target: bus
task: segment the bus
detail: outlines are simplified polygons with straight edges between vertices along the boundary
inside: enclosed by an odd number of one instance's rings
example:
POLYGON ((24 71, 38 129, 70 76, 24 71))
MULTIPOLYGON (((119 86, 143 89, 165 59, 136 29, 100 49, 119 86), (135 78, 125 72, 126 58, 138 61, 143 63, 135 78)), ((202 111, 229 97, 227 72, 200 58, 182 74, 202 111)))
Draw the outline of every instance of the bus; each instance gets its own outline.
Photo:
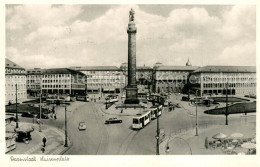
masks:
POLYGON ((133 117, 133 120, 132 129, 136 129, 138 130, 143 128, 148 124, 150 123, 151 119, 151 110, 146 110, 139 116, 133 117))

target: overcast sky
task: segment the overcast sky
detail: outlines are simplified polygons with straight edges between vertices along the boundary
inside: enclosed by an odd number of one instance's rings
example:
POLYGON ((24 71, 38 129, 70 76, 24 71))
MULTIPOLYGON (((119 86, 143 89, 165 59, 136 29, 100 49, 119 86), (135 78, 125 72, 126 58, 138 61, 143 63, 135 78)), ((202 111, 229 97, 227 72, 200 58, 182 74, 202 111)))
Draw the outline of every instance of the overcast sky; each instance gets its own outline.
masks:
POLYGON ((137 65, 142 65, 153 66, 156 62, 160 62, 166 65, 185 65, 188 56, 193 66, 218 65, 256 65, 256 10, 255 6, 239 5, 241 6, 211 5, 208 6, 202 5, 113 5, 6 5, 6 57, 25 68, 32 68, 39 67, 43 68, 100 65, 111 65, 120 66, 120 64, 127 61, 127 34, 126 29, 128 22, 129 11, 132 7, 135 11, 135 16, 137 31, 137 65))

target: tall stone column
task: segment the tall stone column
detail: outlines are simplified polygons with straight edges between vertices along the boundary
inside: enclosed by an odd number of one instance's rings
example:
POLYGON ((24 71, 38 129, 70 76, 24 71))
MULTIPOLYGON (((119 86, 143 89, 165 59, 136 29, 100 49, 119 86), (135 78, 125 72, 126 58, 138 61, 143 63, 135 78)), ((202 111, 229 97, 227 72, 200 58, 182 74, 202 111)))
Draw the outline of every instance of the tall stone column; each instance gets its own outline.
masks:
POLYGON ((134 16, 134 12, 132 8, 129 15, 129 21, 127 30, 128 36, 128 84, 126 90, 126 97, 125 104, 139 104, 138 95, 138 90, 136 82, 136 36, 137 28, 135 27, 134 16))

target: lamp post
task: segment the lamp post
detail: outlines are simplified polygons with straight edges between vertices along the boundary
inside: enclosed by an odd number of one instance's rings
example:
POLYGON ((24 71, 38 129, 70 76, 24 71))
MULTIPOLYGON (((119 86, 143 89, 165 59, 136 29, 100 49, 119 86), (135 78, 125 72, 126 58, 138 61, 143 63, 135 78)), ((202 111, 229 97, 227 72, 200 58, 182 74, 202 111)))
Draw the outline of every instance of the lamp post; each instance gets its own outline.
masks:
POLYGON ((67 133, 67 112, 66 103, 64 103, 65 105, 65 142, 64 147, 68 147, 68 143, 67 138, 68 138, 67 133))
POLYGON ((159 134, 160 134, 159 125, 159 116, 157 112, 157 129, 156 133, 157 131, 156 140, 156 155, 160 155, 159 150, 159 137, 160 139, 159 134))
POLYGON ((196 90, 196 136, 198 136, 198 120, 197 107, 197 94, 198 90, 196 90))
POLYGON ((225 125, 228 125, 228 81, 226 84, 226 110, 225 114, 226 118, 226 122, 225 125))
POLYGON ((185 143, 189 148, 191 156, 192 154, 192 150, 188 142, 182 138, 180 137, 174 137, 172 140, 170 136, 166 146, 165 152, 168 153, 171 151, 169 146, 169 142, 175 140, 175 139, 179 139, 185 142, 185 143))
POLYGON ((106 109, 108 109, 108 103, 107 105, 108 101, 108 98, 105 98, 106 102, 106 109))
POLYGON ((15 84, 16 92, 16 128, 19 128, 18 121, 18 115, 17 102, 17 84, 15 84))

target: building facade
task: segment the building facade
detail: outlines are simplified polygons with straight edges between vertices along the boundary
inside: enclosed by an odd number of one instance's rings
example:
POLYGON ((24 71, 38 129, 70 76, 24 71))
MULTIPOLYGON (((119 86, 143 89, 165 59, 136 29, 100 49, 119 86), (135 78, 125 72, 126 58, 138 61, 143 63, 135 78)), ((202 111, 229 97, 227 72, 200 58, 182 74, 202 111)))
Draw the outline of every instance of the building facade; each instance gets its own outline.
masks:
POLYGON ((192 84, 192 89, 197 90, 200 94, 201 96, 214 94, 215 95, 225 95, 226 93, 230 95, 248 95, 252 94, 256 95, 256 67, 254 66, 206 66, 198 69, 193 72, 190 77, 190 81, 194 84, 192 84))
POLYGON ((5 61, 5 104, 12 103, 16 103, 16 84, 17 86, 17 99, 18 103, 20 103, 24 100, 27 99, 26 79, 26 72, 24 68, 6 58, 5 61))
POLYGON ((114 66, 87 66, 85 67, 72 67, 73 70, 79 71, 85 74, 87 77, 88 82, 87 83, 87 89, 88 93, 121 93, 123 89, 125 86, 125 77, 122 72, 118 67, 114 66))
MULTIPOLYGON (((145 66, 137 66, 136 72, 136 76, 137 84, 140 85, 147 85, 152 82, 152 77, 153 69, 151 67, 147 66, 143 65, 145 66)), ((128 74, 128 68, 127 63, 122 63, 120 67, 120 68, 125 76, 129 75, 128 74)))
POLYGON ((68 68, 55 68, 53 69, 44 69, 42 73, 42 79, 41 86, 43 95, 44 94, 60 94, 58 95, 64 94, 68 94, 73 96, 76 95, 84 95, 86 94, 86 90, 87 80, 86 75, 78 71, 73 70, 68 68))
POLYGON ((41 81, 42 75, 44 71, 43 69, 37 68, 33 68, 35 69, 30 69, 26 70, 27 72, 27 77, 26 75, 27 81, 27 94, 28 96, 32 96, 37 97, 35 96, 40 96, 41 90, 41 81))
POLYGON ((159 66, 155 66, 154 68, 153 77, 153 81, 154 91, 158 93, 178 93, 182 92, 184 85, 188 83, 188 75, 199 67, 193 66, 168 66, 162 65, 160 64, 159 66))

